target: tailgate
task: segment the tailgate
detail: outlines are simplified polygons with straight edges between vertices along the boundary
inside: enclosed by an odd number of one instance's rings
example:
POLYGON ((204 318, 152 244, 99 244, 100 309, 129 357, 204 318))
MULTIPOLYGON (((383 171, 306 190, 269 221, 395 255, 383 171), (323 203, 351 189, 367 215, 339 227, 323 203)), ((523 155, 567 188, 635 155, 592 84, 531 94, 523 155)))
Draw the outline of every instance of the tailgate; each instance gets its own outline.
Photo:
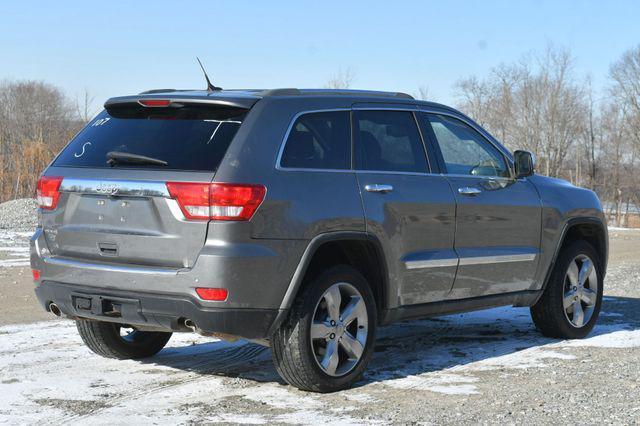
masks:
POLYGON ((97 260, 105 262, 173 268, 188 268, 193 266, 205 241, 208 223, 207 217, 185 217, 185 211, 171 195, 166 182, 184 183, 201 198, 198 188, 207 189, 220 163, 241 125, 247 109, 214 101, 192 102, 188 100, 127 98, 112 102, 73 139, 54 161, 41 180, 39 198, 46 203, 41 210, 42 224, 51 255, 75 259, 97 260))
POLYGON ((206 237, 207 221, 186 221, 176 201, 170 198, 166 184, 160 181, 149 181, 64 178, 61 185, 60 208, 43 216, 43 225, 48 245, 52 255, 78 259, 105 261, 117 263, 178 268, 188 268, 193 266, 206 237))

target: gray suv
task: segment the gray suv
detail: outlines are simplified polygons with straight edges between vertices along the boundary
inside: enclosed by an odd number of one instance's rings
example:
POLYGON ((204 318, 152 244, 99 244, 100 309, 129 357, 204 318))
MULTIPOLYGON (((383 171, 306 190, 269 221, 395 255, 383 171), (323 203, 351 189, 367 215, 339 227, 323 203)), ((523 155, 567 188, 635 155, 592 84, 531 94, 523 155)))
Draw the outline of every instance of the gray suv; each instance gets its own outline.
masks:
POLYGON ((31 241, 31 260, 38 298, 47 311, 74 319, 85 344, 99 355, 120 359, 150 357, 162 349, 173 332, 188 331, 230 339, 239 337, 271 346, 276 369, 285 381, 301 389, 324 392, 346 388, 360 378, 373 352, 376 327, 394 322, 506 305, 529 306, 535 324, 545 336, 581 339, 593 329, 601 304, 608 249, 607 231, 600 202, 594 193, 561 180, 535 175, 532 154, 520 150, 513 154, 467 116, 447 106, 415 100, 406 94, 365 91, 277 89, 265 90, 154 91, 107 100, 104 111, 91 121, 52 162, 38 182, 39 225, 31 241))

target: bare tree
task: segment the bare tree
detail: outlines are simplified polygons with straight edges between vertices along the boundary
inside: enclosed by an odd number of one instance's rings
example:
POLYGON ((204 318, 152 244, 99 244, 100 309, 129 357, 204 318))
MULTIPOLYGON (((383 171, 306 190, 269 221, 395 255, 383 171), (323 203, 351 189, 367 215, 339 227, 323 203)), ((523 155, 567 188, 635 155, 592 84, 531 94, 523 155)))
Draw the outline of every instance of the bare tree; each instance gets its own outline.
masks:
POLYGON ((586 110, 584 86, 574 82, 571 70, 571 56, 567 51, 549 47, 543 56, 534 57, 535 63, 530 58, 511 65, 502 65, 492 70, 488 78, 482 79, 472 76, 459 81, 456 85, 458 95, 460 99, 460 108, 489 129, 510 148, 523 148, 531 150, 539 158, 544 174, 566 177, 565 161, 583 126, 583 116, 586 110))
POLYGON ((93 105, 95 97, 91 96, 89 91, 85 88, 83 92, 83 97, 80 101, 76 101, 76 109, 78 118, 84 123, 87 123, 95 116, 96 112, 93 105))
POLYGON ((566 179, 578 185, 586 186, 596 191, 603 201, 612 223, 623 225, 630 205, 640 205, 640 177, 637 171, 640 167, 640 46, 630 50, 611 66, 610 75, 612 85, 607 97, 596 98, 590 79, 580 80, 575 78, 572 68, 572 56, 568 51, 549 46, 543 54, 531 55, 513 64, 501 65, 495 68, 484 78, 470 76, 458 81, 456 88, 460 108, 486 127, 511 149, 524 148, 533 152, 539 159, 538 170, 545 174, 566 179))
POLYGON ((336 89, 349 89, 355 79, 355 73, 351 69, 347 68, 346 70, 340 70, 334 74, 330 77, 325 85, 325 88, 336 89))
POLYGON ((21 81, 0 83, 0 157, 0 201, 13 198, 35 196, 35 185, 38 175, 53 157, 79 128, 81 124, 75 115, 74 106, 60 90, 43 82, 33 81, 21 81))
POLYGON ((626 138, 628 144, 623 155, 623 164, 628 171, 625 175, 626 181, 621 196, 626 198, 627 210, 632 201, 637 205, 640 205, 640 179, 637 172, 639 166, 638 162, 640 158, 640 45, 624 53, 619 61, 615 62, 610 68, 610 76, 613 82, 611 93, 614 100, 625 109, 623 124, 626 138))
POLYGON ((432 100, 432 96, 431 96, 429 88, 426 86, 418 86, 418 91, 415 97, 416 97, 421 100, 432 100))

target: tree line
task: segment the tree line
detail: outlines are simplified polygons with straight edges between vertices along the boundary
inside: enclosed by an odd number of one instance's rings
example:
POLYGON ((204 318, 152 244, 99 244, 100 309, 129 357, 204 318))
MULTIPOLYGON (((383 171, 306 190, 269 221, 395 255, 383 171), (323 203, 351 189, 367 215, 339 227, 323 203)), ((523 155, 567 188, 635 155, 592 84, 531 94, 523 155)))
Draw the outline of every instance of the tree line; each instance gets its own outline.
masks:
MULTIPOLYGON (((541 54, 530 54, 516 62, 495 67, 485 77, 471 76, 462 78, 455 84, 456 106, 486 128, 509 148, 530 150, 537 157, 539 173, 568 180, 574 184, 592 189, 597 192, 604 204, 612 223, 623 226, 628 210, 640 205, 640 46, 623 54, 610 68, 607 88, 604 93, 596 93, 589 78, 578 78, 573 71, 573 57, 569 51, 550 46, 541 54)), ((42 81, 5 81, 0 84, 0 202, 16 198, 33 197, 38 176, 56 154, 91 117, 91 99, 86 92, 82 102, 74 101, 56 87, 42 81)), ((348 69, 331 76, 325 87, 349 88, 355 79, 355 74, 348 69)), ((420 86, 417 97, 428 98, 428 87, 420 86)))
POLYGON ((625 226, 629 211, 640 205, 640 46, 626 52, 610 66, 607 88, 604 93, 596 94, 589 78, 581 79, 575 76, 572 67, 573 59, 569 51, 551 46, 542 54, 530 55, 515 63, 499 65, 485 77, 469 76, 458 81, 455 87, 459 108, 473 118, 511 149, 527 149, 536 155, 539 173, 568 180, 576 185, 586 187, 596 191, 603 203, 612 224, 625 226))
POLYGON ((39 175, 52 159, 87 121, 87 116, 83 116, 77 104, 73 102, 61 91, 52 85, 38 81, 5 81, 0 84, 0 202, 16 198, 35 197, 36 183, 39 175))

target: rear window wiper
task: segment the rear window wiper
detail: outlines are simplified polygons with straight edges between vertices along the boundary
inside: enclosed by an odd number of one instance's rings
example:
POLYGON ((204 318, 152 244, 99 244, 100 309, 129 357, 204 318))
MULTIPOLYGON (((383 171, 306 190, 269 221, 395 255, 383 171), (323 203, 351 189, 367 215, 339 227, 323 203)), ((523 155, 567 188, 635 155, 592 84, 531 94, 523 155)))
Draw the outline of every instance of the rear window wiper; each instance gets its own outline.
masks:
POLYGON ((168 166, 168 162, 163 160, 136 154, 117 151, 111 151, 106 154, 107 160, 107 164, 112 167, 119 163, 128 164, 136 164, 145 165, 143 164, 153 165, 168 166))

